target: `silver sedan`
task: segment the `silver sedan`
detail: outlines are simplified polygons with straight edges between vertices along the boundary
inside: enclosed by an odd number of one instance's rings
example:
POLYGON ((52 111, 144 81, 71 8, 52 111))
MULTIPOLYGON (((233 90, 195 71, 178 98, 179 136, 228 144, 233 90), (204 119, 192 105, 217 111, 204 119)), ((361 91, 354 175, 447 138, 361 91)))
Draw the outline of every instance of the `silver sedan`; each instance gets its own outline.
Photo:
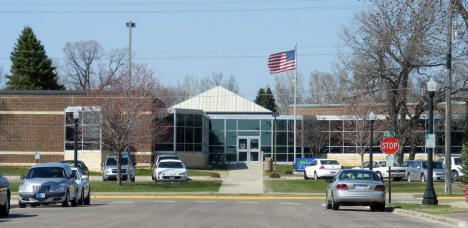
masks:
POLYGON ((385 186, 379 177, 375 172, 366 170, 355 170, 347 169, 345 170, 341 170, 335 177, 327 187, 326 198, 326 205, 327 209, 338 210, 340 206, 351 206, 355 205, 366 206, 370 206, 372 211, 385 211, 385 186))

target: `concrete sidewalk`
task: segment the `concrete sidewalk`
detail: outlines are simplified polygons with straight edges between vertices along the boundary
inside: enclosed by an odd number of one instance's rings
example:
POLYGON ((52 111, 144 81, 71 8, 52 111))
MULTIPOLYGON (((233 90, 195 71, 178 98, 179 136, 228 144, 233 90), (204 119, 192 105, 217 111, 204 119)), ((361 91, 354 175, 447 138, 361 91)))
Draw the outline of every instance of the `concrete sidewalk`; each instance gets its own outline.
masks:
POLYGON ((223 178, 223 182, 221 187, 218 193, 225 194, 264 194, 263 185, 263 164, 234 164, 230 166, 229 171, 227 177, 223 178))

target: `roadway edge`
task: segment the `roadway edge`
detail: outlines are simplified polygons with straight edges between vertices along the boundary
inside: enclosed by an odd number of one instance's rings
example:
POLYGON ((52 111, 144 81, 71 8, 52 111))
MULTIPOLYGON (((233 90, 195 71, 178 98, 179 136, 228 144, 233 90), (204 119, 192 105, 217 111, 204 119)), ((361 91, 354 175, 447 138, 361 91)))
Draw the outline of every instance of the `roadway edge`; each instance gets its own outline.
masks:
POLYGON ((435 223, 440 224, 451 226, 462 227, 468 227, 468 223, 464 221, 458 219, 446 217, 438 215, 434 215, 421 212, 402 209, 396 208, 394 208, 392 213, 395 214, 402 216, 419 219, 435 223))

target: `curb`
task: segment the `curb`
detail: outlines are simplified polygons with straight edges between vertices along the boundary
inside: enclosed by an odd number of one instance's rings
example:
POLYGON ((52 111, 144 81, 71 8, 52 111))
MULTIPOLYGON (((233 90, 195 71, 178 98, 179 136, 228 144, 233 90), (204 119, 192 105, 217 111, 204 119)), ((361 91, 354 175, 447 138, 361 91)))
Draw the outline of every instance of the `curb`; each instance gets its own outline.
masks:
POLYGON ((429 214, 420 212, 402 209, 396 208, 394 208, 392 213, 395 214, 402 216, 419 219, 435 223, 440 224, 451 226, 462 227, 468 227, 468 223, 464 221, 458 219, 445 217, 444 216, 436 215, 429 214))

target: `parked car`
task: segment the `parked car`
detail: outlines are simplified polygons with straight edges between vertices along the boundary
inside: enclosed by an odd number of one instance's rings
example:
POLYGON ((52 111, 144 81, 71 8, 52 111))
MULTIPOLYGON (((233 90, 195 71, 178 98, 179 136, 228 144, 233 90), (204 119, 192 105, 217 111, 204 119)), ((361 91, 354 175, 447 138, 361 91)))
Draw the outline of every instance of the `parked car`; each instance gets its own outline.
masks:
POLYGON ((77 206, 78 202, 77 191, 77 186, 75 179, 72 175, 72 171, 68 165, 61 163, 57 163, 44 163, 35 165, 30 168, 26 176, 22 176, 23 182, 19 187, 18 193, 19 195, 18 199, 20 208, 24 208, 28 204, 35 206, 46 203, 62 203, 62 207, 67 207, 70 201, 72 206, 77 206))
POLYGON ((354 205, 369 206, 372 211, 385 211, 385 186, 380 177, 374 171, 359 169, 342 169, 335 177, 327 187, 326 194, 326 208, 329 209, 338 210, 340 206, 352 206, 354 205))
MULTIPOLYGON (((83 161, 77 160, 77 165, 81 170, 84 175, 89 175, 89 171, 88 168, 83 161)), ((65 160, 60 162, 63 163, 67 164, 71 167, 74 167, 74 160, 65 160)))
POLYGON ((188 179, 187 172, 186 168, 182 161, 178 160, 161 160, 157 165, 155 171, 155 181, 159 181, 168 180, 172 181, 175 180, 185 181, 188 179))
MULTIPOLYGON (((373 161, 373 171, 375 171, 378 176, 382 179, 390 177, 389 176, 389 169, 386 165, 386 161, 373 161)), ((392 175, 392 179, 396 180, 400 180, 406 177, 405 173, 406 169, 402 167, 400 167, 395 163, 394 163, 392 168, 391 169, 392 175)), ((367 162, 363 163, 363 167, 355 167, 352 169, 362 169, 369 170, 370 162, 366 161, 367 162)))
MULTIPOLYGON (((424 160, 414 160, 407 169, 407 181, 410 182, 415 181, 419 181, 423 182, 427 181, 427 171, 428 161, 424 160)), ((441 162, 436 161, 432 163, 433 171, 433 180, 443 180, 445 179, 445 175, 443 166, 441 162)))
POLYGON ((0 173, 0 216, 7 216, 9 215, 10 205, 11 194, 8 180, 0 173))
POLYGON ((72 173, 76 183, 78 187, 78 196, 79 194, 78 200, 79 198, 78 203, 81 205, 90 205, 90 197, 91 193, 89 180, 88 176, 83 174, 80 168, 76 167, 72 167, 72 173))
POLYGON ((160 161, 165 160, 181 160, 179 156, 175 154, 161 154, 163 155, 158 155, 154 162, 152 164, 151 162, 152 168, 152 180, 155 180, 156 174, 156 168, 160 161))
MULTIPOLYGON (((451 176, 453 180, 459 180, 459 177, 464 175, 462 171, 463 169, 462 165, 463 165, 462 161, 460 157, 451 157, 451 176)), ((445 169, 445 158, 440 158, 438 161, 442 163, 444 166, 445 169)))
POLYGON ((304 179, 308 179, 312 177, 316 180, 320 178, 331 178, 335 176, 343 167, 339 162, 335 160, 325 159, 314 159, 313 161, 308 164, 304 170, 304 179))
MULTIPOLYGON (((104 167, 103 170, 103 181, 112 180, 116 180, 117 178, 117 156, 115 155, 108 155, 105 163, 104 163, 100 165, 104 167)), ((131 181, 135 181, 135 163, 132 163, 131 158, 125 155, 121 157, 121 179, 126 180, 129 178, 131 181)))
POLYGON ((405 162, 401 163, 399 167, 401 167, 405 169, 405 175, 404 179, 407 179, 408 167, 412 164, 410 163, 414 161, 412 160, 406 160, 408 161, 403 161, 405 162))

